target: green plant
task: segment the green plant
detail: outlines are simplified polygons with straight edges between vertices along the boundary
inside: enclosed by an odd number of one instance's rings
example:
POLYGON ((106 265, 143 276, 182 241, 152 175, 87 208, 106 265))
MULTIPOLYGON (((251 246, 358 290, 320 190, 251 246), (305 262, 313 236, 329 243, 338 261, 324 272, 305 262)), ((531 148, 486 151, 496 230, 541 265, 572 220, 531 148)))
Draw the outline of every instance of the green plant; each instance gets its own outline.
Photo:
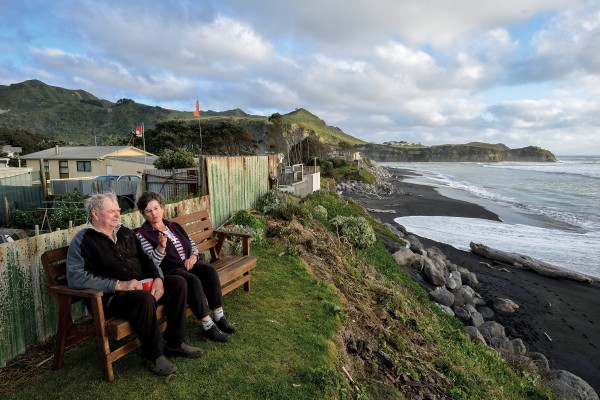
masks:
POLYGON ((362 217, 354 217, 336 216, 331 222, 338 230, 340 236, 344 237, 355 247, 360 249, 368 247, 374 243, 376 239, 375 233, 373 229, 366 219, 362 217))
POLYGON ((64 229, 69 227, 69 222, 72 221, 74 225, 79 225, 85 223, 87 220, 87 213, 83 205, 83 202, 85 197, 82 192, 76 189, 72 193, 68 193, 63 196, 57 196, 54 203, 54 208, 49 211, 48 218, 53 229, 59 228, 64 229))
POLYGON ((154 163, 154 167, 158 169, 172 169, 191 168, 196 166, 196 162, 194 160, 194 154, 186 149, 179 148, 174 150, 170 149, 164 149, 154 163))
POLYGON ((258 211, 264 214, 270 214, 277 210, 285 208, 289 206, 290 202, 287 196, 283 192, 275 191, 269 191, 257 202, 256 207, 258 211))
POLYGON ((264 230, 266 226, 265 222, 264 217, 254 215, 247 210, 238 210, 234 215, 228 222, 228 224, 241 226, 245 226, 259 230, 264 230))
POLYGON ((26 229, 33 229, 37 222, 35 218, 33 212, 21 210, 17 208, 11 211, 10 218, 10 225, 15 228, 26 229))
POLYGON ((323 206, 319 204, 313 206, 312 211, 313 216, 320 221, 323 222, 327 220, 327 209, 323 206))

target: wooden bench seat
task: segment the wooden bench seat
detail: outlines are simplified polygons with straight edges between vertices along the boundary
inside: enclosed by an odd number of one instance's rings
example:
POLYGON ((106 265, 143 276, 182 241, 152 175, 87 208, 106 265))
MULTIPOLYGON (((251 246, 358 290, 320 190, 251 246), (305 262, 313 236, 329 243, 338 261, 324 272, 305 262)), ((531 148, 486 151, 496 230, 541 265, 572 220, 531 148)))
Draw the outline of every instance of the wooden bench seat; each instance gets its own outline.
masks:
MULTIPOLYGON (((91 336, 96 336, 99 351, 103 379, 109 382, 114 381, 113 363, 141 345, 135 336, 128 321, 122 318, 105 318, 102 302, 103 292, 89 289, 77 290, 68 288, 66 280, 66 262, 68 246, 45 251, 41 257, 49 289, 55 300, 59 316, 52 369, 56 370, 63 366, 66 347, 91 336), (89 298, 93 318, 90 324, 83 325, 74 323, 71 311, 71 305, 89 298), (111 348, 109 337, 119 342, 111 348), (131 336, 131 340, 124 340, 131 336)), ((197 245, 200 251, 210 253, 210 263, 219 271, 223 295, 243 285, 245 292, 250 290, 250 272, 256 265, 257 258, 250 256, 250 243, 251 235, 213 230, 208 211, 200 211, 171 220, 181 224, 197 245), (242 237, 242 255, 221 257, 221 253, 225 240, 235 236, 242 237)), ((157 318, 161 321, 159 325, 162 333, 166 329, 166 322, 164 304, 157 307, 157 318)), ((188 306, 186 316, 193 315, 188 306)))

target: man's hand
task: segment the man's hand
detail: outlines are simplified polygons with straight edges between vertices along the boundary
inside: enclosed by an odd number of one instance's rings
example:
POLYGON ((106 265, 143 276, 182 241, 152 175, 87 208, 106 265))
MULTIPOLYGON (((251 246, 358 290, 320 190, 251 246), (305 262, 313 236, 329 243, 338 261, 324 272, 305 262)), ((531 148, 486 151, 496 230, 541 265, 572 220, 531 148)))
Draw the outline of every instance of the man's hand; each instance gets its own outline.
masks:
POLYGON ((143 287, 140 281, 133 279, 134 280, 124 281, 118 281, 114 290, 119 291, 143 290, 143 287))

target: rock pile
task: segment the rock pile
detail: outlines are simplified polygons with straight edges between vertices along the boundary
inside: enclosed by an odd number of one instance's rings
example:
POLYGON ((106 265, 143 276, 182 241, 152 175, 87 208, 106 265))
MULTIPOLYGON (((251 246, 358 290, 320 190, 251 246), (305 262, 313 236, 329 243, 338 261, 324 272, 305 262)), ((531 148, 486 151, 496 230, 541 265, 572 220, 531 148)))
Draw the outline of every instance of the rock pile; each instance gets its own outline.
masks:
POLYGON ((550 370, 548 361, 543 354, 528 351, 527 346, 520 338, 510 339, 506 334, 504 326, 493 320, 495 313, 512 313, 518 311, 519 305, 507 298, 496 298, 489 307, 486 301, 474 290, 478 283, 476 275, 465 268, 452 264, 438 248, 432 247, 425 249, 415 236, 407 233, 402 226, 399 230, 389 224, 384 224, 388 229, 409 243, 406 248, 402 248, 394 253, 394 258, 398 265, 413 269, 422 286, 428 290, 430 297, 444 312, 457 318, 465 324, 466 336, 469 340, 488 345, 500 353, 507 361, 534 376, 540 377, 553 389, 559 399, 585 399, 596 400, 600 398, 589 384, 572 373, 562 370, 550 370))
POLYGON ((335 189, 339 192, 349 192, 356 193, 368 196, 378 197, 384 195, 388 195, 400 192, 397 189, 390 180, 392 173, 376 164, 374 164, 370 166, 363 165, 362 167, 368 170, 375 178, 375 182, 372 184, 351 180, 338 182, 335 189))

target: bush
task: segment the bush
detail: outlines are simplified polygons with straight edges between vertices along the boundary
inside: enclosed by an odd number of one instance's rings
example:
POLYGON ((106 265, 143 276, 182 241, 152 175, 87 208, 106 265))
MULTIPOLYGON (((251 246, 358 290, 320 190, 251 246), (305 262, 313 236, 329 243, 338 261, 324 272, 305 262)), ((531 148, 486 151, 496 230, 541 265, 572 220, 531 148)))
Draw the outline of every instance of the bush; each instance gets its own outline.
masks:
POLYGON ((154 163, 154 167, 158 169, 175 169, 192 168, 196 166, 196 163, 194 159, 194 154, 188 150, 179 148, 174 150, 170 149, 164 149, 154 163))
POLYGON ((376 239, 375 233, 373 229, 366 219, 362 217, 354 217, 338 216, 331 220, 332 226, 337 227, 339 235, 345 238, 355 247, 361 249, 366 248, 375 243, 376 239))
POLYGON ((57 196, 55 206, 49 213, 48 217, 53 230, 54 229, 58 228, 65 229, 69 227, 69 221, 73 221, 73 226, 84 224, 87 220, 87 213, 83 204, 85 196, 76 188, 74 191, 63 196, 57 196))
POLYGON ((257 203, 256 207, 259 212, 269 215, 278 210, 283 209, 288 207, 291 203, 287 197, 283 192, 275 191, 270 191, 265 194, 257 203))
POLYGON ((313 207, 312 212, 313 216, 318 220, 324 223, 327 219, 328 214, 327 209, 323 206, 319 204, 318 204, 313 207))
POLYGON ((14 209, 10 215, 10 225, 14 228, 29 230, 34 229, 34 226, 38 223, 35 218, 33 212, 18 209, 14 209))
POLYGON ((263 217, 256 216, 246 210, 241 210, 236 212, 234 216, 228 221, 228 224, 243 226, 245 226, 259 230, 264 230, 266 226, 265 221, 263 217))

